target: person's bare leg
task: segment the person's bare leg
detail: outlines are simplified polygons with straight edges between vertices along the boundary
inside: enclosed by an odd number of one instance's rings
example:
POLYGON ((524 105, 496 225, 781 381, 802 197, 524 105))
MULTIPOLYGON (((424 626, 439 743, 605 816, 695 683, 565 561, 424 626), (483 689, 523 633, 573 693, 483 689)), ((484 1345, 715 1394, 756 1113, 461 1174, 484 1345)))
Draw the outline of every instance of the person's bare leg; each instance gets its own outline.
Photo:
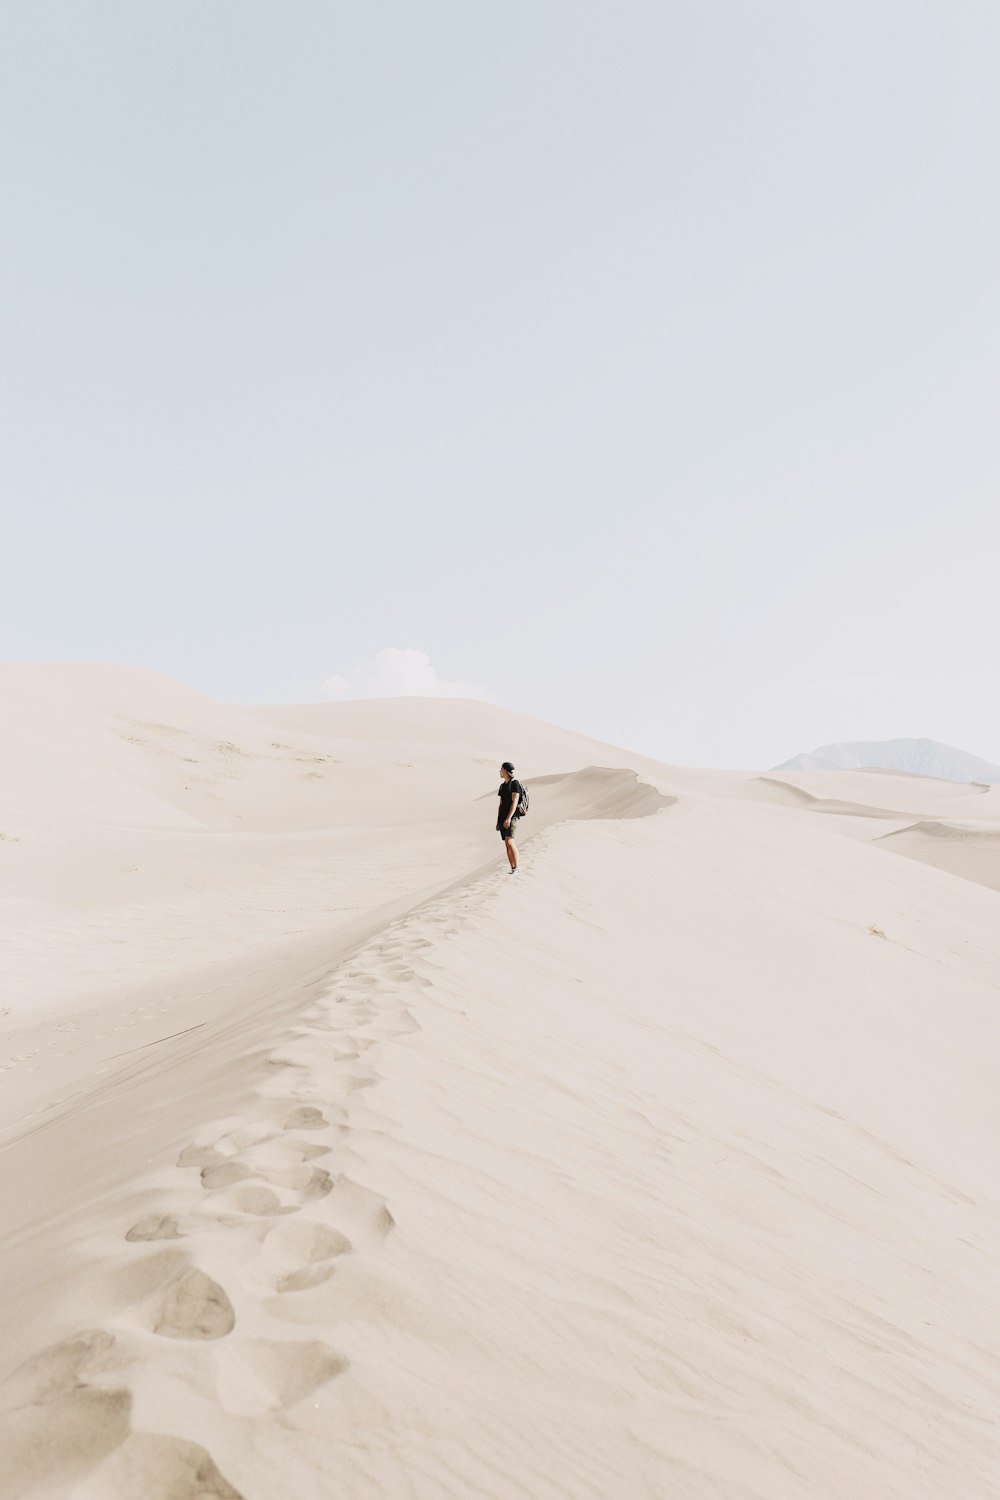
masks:
POLYGON ((511 869, 516 869, 518 865, 518 855, 517 850, 512 838, 505 839, 505 845, 511 869))

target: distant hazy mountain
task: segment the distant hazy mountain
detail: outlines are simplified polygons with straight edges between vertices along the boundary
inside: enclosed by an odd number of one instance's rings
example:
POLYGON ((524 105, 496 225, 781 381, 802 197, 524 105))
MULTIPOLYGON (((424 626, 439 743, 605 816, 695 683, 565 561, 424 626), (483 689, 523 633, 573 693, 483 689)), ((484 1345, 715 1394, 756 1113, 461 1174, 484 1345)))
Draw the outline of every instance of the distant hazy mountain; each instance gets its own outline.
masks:
POLYGON ((845 742, 822 746, 812 752, 800 754, 773 769, 777 771, 794 770, 822 770, 876 768, 936 777, 963 782, 1000 782, 1000 767, 962 750, 925 738, 909 739, 901 738, 877 742, 845 742))

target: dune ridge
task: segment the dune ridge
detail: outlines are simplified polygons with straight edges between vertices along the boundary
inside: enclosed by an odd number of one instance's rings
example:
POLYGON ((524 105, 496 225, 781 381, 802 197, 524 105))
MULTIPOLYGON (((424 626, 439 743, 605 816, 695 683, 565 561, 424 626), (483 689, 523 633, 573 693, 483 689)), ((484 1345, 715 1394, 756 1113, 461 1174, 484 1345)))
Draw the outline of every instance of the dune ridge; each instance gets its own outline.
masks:
POLYGON ((959 823, 936 819, 920 819, 882 836, 878 844, 893 853, 924 862, 963 878, 1000 890, 1000 829, 975 823, 959 823))
MULTIPOLYGON (((0 1275, 8 1311, 0 1363, 0 1500, 274 1500, 376 1500, 619 1500, 853 1500, 857 1496, 992 1500, 1000 1464, 1000 1203, 995 1174, 999 895, 989 884, 893 851, 921 821, 971 821, 972 838, 915 832, 941 849, 988 849, 993 796, 859 772, 795 775, 814 799, 882 810, 905 827, 884 837, 887 819, 816 808, 746 775, 669 768, 482 704, 407 702, 234 710, 292 747, 336 757, 344 784, 270 829, 289 767, 266 759, 220 791, 230 819, 276 788, 256 827, 192 830, 136 821, 129 834, 155 859, 164 839, 226 838, 257 880, 271 838, 271 902, 294 906, 303 887, 295 861, 309 844, 331 899, 306 928, 245 949, 238 885, 215 882, 215 918, 234 943, 224 961, 159 952, 108 1002, 66 986, 37 1031, 72 1017, 77 1034, 9 1069, 0 1157, 0 1275), (490 805, 495 747, 516 737, 533 796, 520 876, 505 874, 490 805), (365 889, 336 858, 352 827, 375 878, 365 889), (433 816, 413 807, 412 773, 423 781, 433 816), (138 998, 156 1016, 124 1023, 138 998), (110 1032, 82 1040, 87 1015, 110 1032)), ((45 814, 55 856, 85 822, 94 848, 112 836, 100 814, 122 769, 89 768, 85 818, 45 814)), ((39 831, 29 777, 3 809, 31 838, 0 850, 8 880, 39 831)), ((90 897, 109 934, 133 934, 131 907, 96 875, 90 897)), ((96 722, 124 699, 109 670, 89 700, 96 722)), ((156 683, 127 676, 145 719, 160 720, 156 683)), ((151 926, 172 898, 149 892, 151 926)), ((170 806, 193 809, 170 781, 170 806)))
MULTIPOLYGON (((61 1319, 86 1305, 88 1325, 67 1330, 0 1388, 5 1450, 34 1482, 99 1500, 184 1493, 320 1495, 333 1477, 343 1495, 602 1495, 791 1496, 875 1493, 990 1495, 1000 1451, 993 1425, 1000 1373, 989 1352, 999 1303, 990 1273, 999 1222, 986 1162, 952 1161, 982 1138, 973 1107, 991 1109, 989 1067, 976 1076, 958 1056, 937 1080, 943 1097, 962 1089, 967 1115, 946 1139, 908 1088, 882 1098, 838 1066, 863 1042, 866 1078, 922 1055, 921 1023, 894 1038, 891 975, 909 975, 916 1012, 932 1016, 939 964, 961 905, 946 875, 892 861, 899 883, 887 894, 876 852, 842 841, 856 878, 846 889, 834 874, 804 910, 789 866, 769 884, 769 903, 727 921, 727 941, 768 947, 783 935, 789 969, 759 976, 785 1032, 777 1047, 720 979, 731 960, 709 946, 719 916, 716 813, 681 803, 650 817, 559 823, 531 841, 532 866, 519 883, 488 872, 390 924, 355 951, 266 1052, 250 1097, 233 1113, 204 1120, 167 1165, 139 1179, 93 1223, 62 1295, 61 1319), (800 981, 816 961, 816 942, 826 967, 846 971, 854 947, 869 953, 886 987, 838 1015, 841 1036, 816 1055, 813 1017, 796 1023, 800 981), (920 892, 951 891, 950 907, 927 932, 920 892), (868 935, 868 916, 886 923, 886 939, 868 935)), ((965 1038, 983 1047, 997 1035, 986 968, 950 956, 965 1038)), ((734 896, 766 848, 767 817, 748 809, 729 833, 734 896)), ((785 831, 786 854, 812 845, 807 830, 785 831)))

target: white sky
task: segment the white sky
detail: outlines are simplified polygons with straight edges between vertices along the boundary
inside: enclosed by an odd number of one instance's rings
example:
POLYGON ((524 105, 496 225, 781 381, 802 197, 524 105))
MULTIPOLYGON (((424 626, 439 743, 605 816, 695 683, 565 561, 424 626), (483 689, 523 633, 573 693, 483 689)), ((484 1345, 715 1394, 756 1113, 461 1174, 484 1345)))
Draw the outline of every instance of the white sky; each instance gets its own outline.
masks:
POLYGON ((998 546, 1000 542, 1000 7, 995 0, 666 0, 503 4, 229 0, 25 0, 0 6, 0 313, 4 535, 0 654, 17 660, 97 659, 146 664, 229 701, 288 701, 396 689, 485 692, 504 704, 681 762, 767 766, 824 741, 928 734, 1000 761, 998 546))

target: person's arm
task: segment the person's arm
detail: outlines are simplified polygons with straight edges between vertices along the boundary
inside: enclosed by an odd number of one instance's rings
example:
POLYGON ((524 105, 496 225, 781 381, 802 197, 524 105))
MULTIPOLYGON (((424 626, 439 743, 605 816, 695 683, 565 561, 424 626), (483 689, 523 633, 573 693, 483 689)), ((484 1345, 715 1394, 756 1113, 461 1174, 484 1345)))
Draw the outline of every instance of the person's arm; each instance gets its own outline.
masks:
POLYGON ((520 802, 520 784, 516 782, 510 783, 511 793, 511 801, 507 816, 503 825, 505 828, 509 828, 513 817, 520 802), (513 790, 516 785, 517 791, 513 790))

